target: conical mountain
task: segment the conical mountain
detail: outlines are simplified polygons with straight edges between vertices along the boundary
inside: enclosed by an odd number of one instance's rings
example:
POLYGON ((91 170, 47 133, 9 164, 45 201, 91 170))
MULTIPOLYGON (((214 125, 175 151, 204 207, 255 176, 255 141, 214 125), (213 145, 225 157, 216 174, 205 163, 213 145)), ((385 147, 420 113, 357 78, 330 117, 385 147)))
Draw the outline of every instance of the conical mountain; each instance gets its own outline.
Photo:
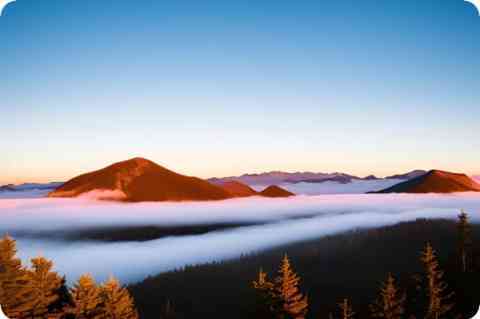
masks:
POLYGON ((122 200, 134 202, 149 201, 191 201, 214 200, 226 199, 232 197, 227 191, 219 187, 199 178, 182 175, 169 170, 153 162, 143 158, 136 158, 120 162, 99 170, 81 175, 70 180, 54 191, 49 194, 49 197, 74 197, 94 191, 113 191, 122 194, 122 200))
POLYGON ((259 193, 261 196, 268 197, 276 198, 281 197, 286 197, 295 196, 295 194, 288 191, 280 187, 275 185, 270 185, 272 186, 269 186, 259 193))
POLYGON ((480 192, 480 184, 479 184, 465 174, 454 173, 438 170, 431 170, 425 174, 404 182, 395 185, 389 188, 380 191, 377 193, 443 193, 466 192, 480 192))

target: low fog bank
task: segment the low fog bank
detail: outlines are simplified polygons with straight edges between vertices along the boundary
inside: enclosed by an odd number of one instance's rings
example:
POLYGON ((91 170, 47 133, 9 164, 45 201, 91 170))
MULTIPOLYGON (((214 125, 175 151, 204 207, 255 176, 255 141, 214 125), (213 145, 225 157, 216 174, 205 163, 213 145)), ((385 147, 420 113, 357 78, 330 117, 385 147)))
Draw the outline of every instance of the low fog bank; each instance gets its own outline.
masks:
POLYGON ((24 260, 40 254, 55 261, 57 269, 64 272, 69 280, 75 280, 81 273, 90 272, 100 281, 113 274, 126 283, 142 280, 146 276, 188 265, 238 257, 243 254, 259 251, 294 242, 311 239, 359 228, 378 227, 421 218, 456 218, 460 209, 464 209, 471 215, 473 222, 480 222, 480 195, 475 193, 450 195, 409 195, 405 194, 300 196, 284 199, 249 198, 213 202, 125 204, 93 201, 85 199, 18 199, 0 200, 0 214, 2 218, 0 233, 30 232, 34 234, 39 231, 62 232, 80 227, 154 225, 192 225, 214 223, 263 223, 259 225, 251 225, 194 235, 172 236, 149 241, 107 242, 50 240, 28 237, 17 237, 21 256, 24 260))
POLYGON ((72 229, 111 226, 134 226, 157 225, 163 226, 186 225, 202 225, 220 223, 262 223, 302 217, 337 215, 336 214, 369 212, 374 213, 398 213, 421 209, 434 209, 443 208, 457 211, 461 208, 475 210, 480 206, 480 193, 463 193, 450 195, 430 194, 423 195, 405 194, 383 194, 300 196, 276 199, 257 197, 206 202, 128 203, 97 201, 84 198, 78 199, 53 199, 49 198, 33 199, 8 199, 0 200, 0 214, 2 218, 0 232, 11 232, 63 231, 72 229))
MULTIPOLYGON (((278 186, 296 194, 310 195, 333 194, 364 194, 368 192, 373 192, 382 190, 404 181, 399 179, 380 179, 376 180, 353 180, 349 183, 342 183, 334 181, 328 181, 320 183, 309 183, 305 182, 295 183, 283 183, 278 186)), ((258 191, 262 190, 269 185, 254 185, 251 187, 258 191)))
MULTIPOLYGON (((376 180, 353 180, 349 183, 341 183, 333 181, 328 181, 320 183, 308 183, 304 182, 296 183, 282 183, 279 186, 299 195, 343 194, 364 194, 368 192, 377 191, 387 188, 404 181, 399 179, 380 179, 376 180)), ((15 191, 0 191, 0 199, 42 198, 46 197, 52 189, 37 189, 19 188, 15 191)), ((85 199, 98 199, 98 197, 111 198, 121 198, 125 196, 124 194, 107 191, 95 192, 85 194, 81 197, 85 199)), ((251 185, 251 187, 260 192, 271 184, 266 185, 251 185)), ((45 184, 44 188, 51 184, 45 184)), ((55 184, 62 184, 60 183, 52 183, 55 184)))

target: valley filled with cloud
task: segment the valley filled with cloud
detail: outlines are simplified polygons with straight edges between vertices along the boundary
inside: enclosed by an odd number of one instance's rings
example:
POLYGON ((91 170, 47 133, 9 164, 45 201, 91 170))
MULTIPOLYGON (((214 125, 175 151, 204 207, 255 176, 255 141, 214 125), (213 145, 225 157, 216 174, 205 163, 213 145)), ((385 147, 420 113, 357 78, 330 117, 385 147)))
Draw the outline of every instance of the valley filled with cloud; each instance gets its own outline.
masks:
POLYGON ((362 228, 373 228, 421 218, 440 218, 455 219, 462 208, 470 214, 473 222, 479 222, 480 210, 480 195, 476 193, 459 193, 446 195, 432 194, 419 195, 405 194, 345 194, 314 196, 303 195, 290 198, 268 199, 257 197, 210 202, 158 203, 142 203, 128 204, 93 200, 89 198, 69 199, 25 198, 0 199, 0 214, 2 218, 0 233, 10 233, 18 242, 20 255, 25 261, 37 255, 42 255, 55 261, 58 270, 65 273, 69 281, 75 281, 81 273, 90 272, 100 281, 112 274, 127 282, 139 281, 148 276, 190 265, 234 258, 288 244, 362 228), (127 229, 133 233, 140 231, 145 227, 168 230, 147 240, 130 236, 127 240, 104 240, 100 238, 83 238, 68 235, 91 231, 114 231, 118 229, 127 229), (201 227, 201 231, 195 231, 196 227, 201 227), (174 229, 184 229, 180 233, 174 229))

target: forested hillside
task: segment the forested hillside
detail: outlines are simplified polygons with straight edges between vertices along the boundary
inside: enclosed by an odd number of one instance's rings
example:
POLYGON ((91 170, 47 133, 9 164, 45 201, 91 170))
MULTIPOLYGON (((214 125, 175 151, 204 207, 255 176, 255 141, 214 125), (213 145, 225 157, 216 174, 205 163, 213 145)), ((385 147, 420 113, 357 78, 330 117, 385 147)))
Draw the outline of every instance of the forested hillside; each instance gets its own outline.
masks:
POLYGON ((301 277, 300 286, 302 292, 308 296, 309 309, 306 318, 327 318, 331 312, 338 319, 338 304, 347 298, 355 313, 354 319, 372 318, 370 306, 375 301, 382 282, 386 281, 390 272, 394 278, 396 286, 407 295, 404 319, 414 314, 418 319, 424 318, 426 291, 422 280, 425 276, 424 264, 420 256, 429 242, 438 256, 439 268, 445 271, 444 278, 455 295, 450 301, 458 305, 445 318, 454 318, 452 313, 465 315, 472 313, 480 298, 474 294, 479 282, 478 272, 479 268, 478 251, 480 240, 480 225, 471 225, 472 249, 468 248, 468 272, 462 273, 458 254, 459 234, 456 222, 444 220, 419 220, 389 227, 369 230, 359 230, 284 247, 259 254, 246 256, 232 261, 195 266, 149 278, 141 283, 130 286, 129 289, 135 298, 142 318, 158 318, 158 311, 168 305, 169 318, 250 318, 255 314, 258 301, 256 292, 252 285, 261 269, 273 280, 284 255, 287 254, 294 271, 301 277))
POLYGON ((15 240, 6 235, 0 241, 0 302, 4 311, 12 319, 36 318, 108 319, 199 318, 318 318, 359 319, 380 318, 399 319, 403 318, 432 319, 470 318, 480 301, 477 290, 480 283, 480 253, 478 244, 480 240, 480 225, 470 225, 467 214, 461 213, 457 222, 442 220, 420 220, 377 229, 359 230, 292 245, 230 261, 189 267, 173 272, 161 274, 125 288, 113 277, 103 283, 98 283, 88 274, 81 277, 69 288, 65 279, 54 271, 53 262, 41 257, 33 258, 28 266, 18 260, 15 240))

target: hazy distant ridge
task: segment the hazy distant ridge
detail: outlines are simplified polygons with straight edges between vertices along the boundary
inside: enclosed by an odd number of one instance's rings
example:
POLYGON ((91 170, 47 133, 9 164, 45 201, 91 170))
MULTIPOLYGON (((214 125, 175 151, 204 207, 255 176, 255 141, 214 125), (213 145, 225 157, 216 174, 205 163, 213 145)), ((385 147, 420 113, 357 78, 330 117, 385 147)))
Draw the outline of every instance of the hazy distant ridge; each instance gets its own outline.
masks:
MULTIPOLYGON (((336 182, 343 184, 347 184, 357 180, 361 181, 378 180, 383 180, 373 175, 361 177, 350 174, 338 172, 331 173, 297 172, 292 173, 279 171, 272 171, 258 174, 246 174, 239 176, 232 176, 220 178, 212 178, 208 180, 213 183, 218 183, 230 181, 238 181, 250 185, 263 185, 272 184, 295 183, 313 183, 336 182)), ((420 176, 428 172, 427 171, 421 170, 415 170, 407 173, 389 176, 383 179, 393 179, 406 180, 420 176)))

